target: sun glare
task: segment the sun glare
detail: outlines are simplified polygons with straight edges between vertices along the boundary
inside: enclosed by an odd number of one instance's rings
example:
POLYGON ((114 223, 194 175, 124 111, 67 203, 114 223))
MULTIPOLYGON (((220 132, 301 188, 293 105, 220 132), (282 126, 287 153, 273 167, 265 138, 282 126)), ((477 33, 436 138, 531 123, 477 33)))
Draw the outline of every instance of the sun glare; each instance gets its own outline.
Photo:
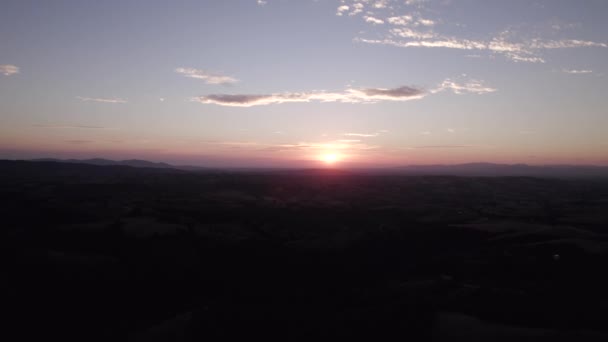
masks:
POLYGON ((333 164, 340 160, 340 158, 338 154, 334 153, 326 153, 321 156, 321 160, 327 164, 333 164))

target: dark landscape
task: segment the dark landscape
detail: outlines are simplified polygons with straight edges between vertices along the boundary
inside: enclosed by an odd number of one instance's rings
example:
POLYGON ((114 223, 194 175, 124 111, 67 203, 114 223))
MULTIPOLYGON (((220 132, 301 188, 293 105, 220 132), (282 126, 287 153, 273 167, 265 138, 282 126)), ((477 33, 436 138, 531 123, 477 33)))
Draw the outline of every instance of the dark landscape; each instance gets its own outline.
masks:
POLYGON ((607 0, 459 0, 102 0, 4 0, 0 1, 0 275, 2 319, 0 341, 117 342, 275 342, 427 342, 563 342, 608 341, 608 25, 607 0))
POLYGON ((12 329, 26 340, 38 337, 83 341, 173 341, 258 339, 277 341, 344 340, 469 340, 600 341, 608 339, 608 279, 605 275, 608 253, 608 177, 499 177, 427 175, 329 169, 287 170, 219 170, 189 171, 166 167, 103 166, 72 162, 0 160, 0 208, 3 219, 2 249, 8 264, 3 270, 12 329))

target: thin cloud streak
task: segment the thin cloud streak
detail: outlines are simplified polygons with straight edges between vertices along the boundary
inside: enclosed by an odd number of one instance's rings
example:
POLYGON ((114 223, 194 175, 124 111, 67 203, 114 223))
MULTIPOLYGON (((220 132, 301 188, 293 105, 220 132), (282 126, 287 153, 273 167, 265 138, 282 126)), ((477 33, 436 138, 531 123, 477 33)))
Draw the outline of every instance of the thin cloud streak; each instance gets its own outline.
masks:
POLYGON ((66 140, 67 143, 80 145, 81 144, 87 144, 92 143, 95 141, 87 140, 66 140))
POLYGON ((2 74, 5 76, 11 76, 19 73, 20 72, 20 68, 14 65, 10 64, 3 64, 1 65, 0 66, 0 74, 2 74))
POLYGON ((176 73, 183 75, 186 77, 203 80, 208 84, 217 85, 226 85, 238 83, 239 81, 238 79, 231 77, 208 72, 207 71, 193 68, 185 68, 182 67, 174 69, 176 73))
POLYGON ((378 133, 345 133, 342 135, 346 136, 363 137, 375 137, 379 135, 378 133))
POLYGON ((378 103, 384 101, 403 101, 418 100, 423 98, 430 94, 434 94, 445 90, 449 90, 458 95, 470 93, 477 94, 483 94, 497 91, 495 88, 484 86, 482 81, 473 80, 463 83, 458 83, 450 79, 446 79, 436 88, 429 91, 420 88, 405 86, 394 88, 367 88, 357 89, 349 88, 342 92, 289 92, 270 94, 213 94, 191 98, 191 101, 206 104, 212 104, 224 106, 243 107, 249 107, 263 105, 290 103, 298 103, 319 102, 323 103, 332 102, 358 104, 369 104, 378 103))
POLYGON ((471 145, 423 145, 421 146, 414 146, 409 148, 414 149, 442 149, 461 148, 472 148, 477 146, 471 145))
POLYGON ((563 74, 564 73, 571 74, 589 74, 593 73, 593 70, 583 69, 562 69, 563 74))
POLYGON ((76 98, 84 102, 90 102, 107 103, 120 104, 129 102, 127 100, 119 98, 101 98, 81 97, 79 96, 76 98))
POLYGON ((99 126, 79 125, 57 125, 37 124, 33 124, 32 127, 42 128, 63 129, 110 129, 110 128, 99 126))
POLYGON ((231 149, 239 149, 269 152, 284 152, 291 151, 316 152, 329 150, 333 151, 350 152, 364 151, 377 149, 380 147, 364 144, 360 140, 350 139, 341 139, 325 142, 303 142, 280 144, 261 143, 252 141, 234 141, 212 142, 207 142, 204 144, 231 149))
POLYGON ((428 94, 422 89, 404 86, 391 89, 383 88, 348 89, 342 92, 298 92, 292 93, 288 92, 264 95, 265 94, 214 94, 192 98, 191 101, 207 104, 213 104, 225 106, 248 107, 262 105, 289 103, 304 103, 316 101, 324 103, 329 102, 352 103, 376 103, 382 101, 404 101, 420 99, 428 94))
POLYGON ((353 42, 358 42, 376 45, 387 45, 404 48, 410 48, 414 47, 423 48, 442 48, 464 50, 483 50, 500 54, 513 61, 518 62, 543 63, 546 61, 534 53, 517 44, 496 41, 489 43, 480 41, 450 38, 443 39, 423 40, 431 37, 429 34, 412 31, 405 31, 401 30, 398 35, 405 35, 409 38, 418 39, 414 40, 401 41, 388 38, 384 39, 375 39, 355 38, 353 42))
POLYGON ((470 93, 479 95, 489 93, 496 92, 497 89, 486 86, 483 85, 483 82, 475 80, 472 80, 465 83, 458 83, 450 79, 446 79, 439 87, 431 91, 433 93, 437 93, 446 90, 450 90, 459 95, 464 94, 470 93))

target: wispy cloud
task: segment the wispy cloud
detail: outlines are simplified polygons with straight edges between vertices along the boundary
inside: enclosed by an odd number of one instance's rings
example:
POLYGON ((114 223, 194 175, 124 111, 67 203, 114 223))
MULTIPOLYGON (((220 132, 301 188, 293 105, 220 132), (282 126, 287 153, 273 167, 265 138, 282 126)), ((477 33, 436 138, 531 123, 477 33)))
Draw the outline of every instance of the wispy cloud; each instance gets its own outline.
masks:
POLYGON ((414 146, 410 148, 415 149, 441 149, 460 148, 469 148, 476 147, 473 145, 423 145, 421 146, 414 146))
POLYGON ((416 31, 409 29, 393 29, 393 35, 404 38, 410 38, 413 40, 397 40, 392 38, 378 39, 355 38, 354 41, 368 44, 383 45, 387 45, 405 48, 444 48, 448 49, 488 51, 492 53, 501 54, 510 60, 517 62, 543 63, 546 61, 533 51, 519 44, 515 44, 497 40, 489 42, 443 37, 437 37, 430 33, 416 31))
POLYGON ((44 124, 33 124, 32 127, 42 128, 63 129, 111 129, 106 127, 101 126, 81 125, 64 125, 44 124))
POLYGON ((405 26, 410 24, 413 22, 414 18, 410 15, 403 15, 401 16, 395 16, 387 18, 387 20, 390 24, 397 25, 405 26))
POLYGON ((562 69, 563 74, 564 73, 571 74, 589 74, 593 73, 593 70, 585 69, 562 69))
POLYGON ((267 1, 261 0, 257 0, 257 4, 261 6, 263 6, 267 4, 267 1))
POLYGON ((391 89, 383 88, 348 89, 342 92, 326 92, 322 91, 312 92, 288 92, 264 95, 252 94, 215 94, 197 97, 193 98, 192 101, 208 104, 213 104, 227 106, 249 107, 253 106, 274 104, 311 102, 315 101, 320 102, 365 103, 376 103, 382 101, 405 101, 419 99, 423 98, 427 94, 424 90, 412 87, 404 86, 391 89))
POLYGON ((449 133, 455 133, 455 129, 451 128, 447 128, 446 131, 449 133))
POLYGON ((90 102, 109 103, 117 104, 120 103, 127 103, 128 101, 124 99, 118 98, 101 98, 81 97, 79 96, 76 98, 84 102, 90 102))
POLYGON ((387 0, 377 0, 373 2, 372 7, 378 9, 387 8, 388 6, 389 1, 387 0))
POLYGON ((181 67, 174 69, 176 73, 184 75, 186 77, 198 79, 203 80, 208 84, 220 85, 224 85, 233 84, 239 82, 239 80, 235 78, 214 73, 203 70, 192 68, 185 68, 181 67))
POLYGON ((336 141, 322 142, 301 142, 293 144, 285 144, 267 145, 263 150, 270 151, 292 151, 296 150, 303 151, 335 151, 346 152, 361 151, 377 149, 378 146, 369 145, 356 141, 334 140, 336 141))
POLYGON ((491 93, 497 91, 497 89, 490 87, 484 85, 482 81, 475 80, 471 80, 464 83, 458 83, 450 79, 445 79, 439 87, 430 92, 435 93, 440 92, 446 90, 450 90, 457 94, 465 94, 469 93, 476 94, 482 94, 491 93))
POLYGON ((0 65, 0 74, 2 74, 6 76, 10 76, 16 74, 17 74, 20 72, 20 68, 14 65, 8 64, 4 64, 0 65))
POLYGON ((483 94, 497 91, 496 89, 484 85, 482 81, 472 80, 461 82, 446 79, 435 88, 428 91, 424 89, 410 86, 404 86, 396 88, 363 88, 357 89, 349 88, 341 92, 314 91, 310 92, 288 92, 269 94, 212 94, 191 98, 191 101, 207 104, 214 104, 223 106, 248 107, 263 105, 291 103, 326 102, 355 103, 371 104, 386 101, 406 101, 422 99, 430 94, 435 94, 449 89, 455 94, 483 94))
POLYGON ((408 14, 409 15, 396 16, 388 17, 387 20, 390 24, 394 25, 403 26, 411 26, 416 27, 421 26, 432 27, 437 23, 433 20, 424 18, 408 14))
POLYGON ((379 135, 379 133, 345 133, 342 135, 346 136, 363 137, 375 137, 379 135))
MULTIPOLYGON (((545 63, 543 55, 545 51, 553 49, 583 48, 607 48, 608 44, 604 42, 578 39, 548 39, 546 34, 542 34, 543 30, 535 29, 539 24, 528 26, 524 31, 519 27, 510 27, 481 39, 477 37, 473 38, 459 35, 445 34, 454 31, 440 30, 447 25, 456 25, 444 22, 438 15, 440 10, 427 8, 430 2, 424 0, 384 1, 378 8, 373 1, 365 1, 353 0, 349 2, 344 0, 338 9, 338 13, 346 12, 352 9, 345 3, 365 3, 374 10, 361 17, 364 21, 376 25, 387 23, 391 25, 383 32, 373 32, 373 38, 361 36, 355 37, 354 41, 368 44, 387 45, 404 48, 436 48, 485 51, 491 55, 500 55, 511 61, 533 63, 545 63), (405 4, 404 9, 399 3, 405 4)), ((554 32, 566 27, 575 29, 576 25, 563 23, 553 24, 550 29, 554 32)))
POLYGON ((334 151, 347 152, 363 151, 377 149, 378 146, 369 145, 355 139, 339 139, 341 140, 336 140, 321 142, 303 142, 279 144, 264 143, 252 141, 210 141, 205 143, 219 148, 249 150, 269 152, 302 151, 316 152, 323 151, 334 151))
POLYGON ((94 142, 90 140, 66 140, 67 143, 74 144, 88 144, 94 142))
POLYGON ((601 47, 605 48, 608 47, 608 44, 600 42, 587 41, 581 40, 549 40, 551 41, 534 40, 530 45, 531 48, 540 49, 561 49, 568 48, 591 47, 601 47))

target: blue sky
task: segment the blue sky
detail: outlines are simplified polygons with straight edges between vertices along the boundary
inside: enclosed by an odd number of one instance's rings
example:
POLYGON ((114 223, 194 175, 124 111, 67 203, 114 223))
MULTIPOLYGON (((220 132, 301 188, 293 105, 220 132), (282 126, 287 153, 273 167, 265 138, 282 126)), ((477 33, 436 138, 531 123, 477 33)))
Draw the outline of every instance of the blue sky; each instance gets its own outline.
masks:
POLYGON ((327 163, 371 166, 488 161, 493 162, 543 164, 608 164, 606 77, 608 70, 608 1, 586 1, 360 0, 244 0, 228 1, 2 1, 0 19, 0 158, 71 157, 141 158, 189 164, 223 166, 312 166, 327 163))

